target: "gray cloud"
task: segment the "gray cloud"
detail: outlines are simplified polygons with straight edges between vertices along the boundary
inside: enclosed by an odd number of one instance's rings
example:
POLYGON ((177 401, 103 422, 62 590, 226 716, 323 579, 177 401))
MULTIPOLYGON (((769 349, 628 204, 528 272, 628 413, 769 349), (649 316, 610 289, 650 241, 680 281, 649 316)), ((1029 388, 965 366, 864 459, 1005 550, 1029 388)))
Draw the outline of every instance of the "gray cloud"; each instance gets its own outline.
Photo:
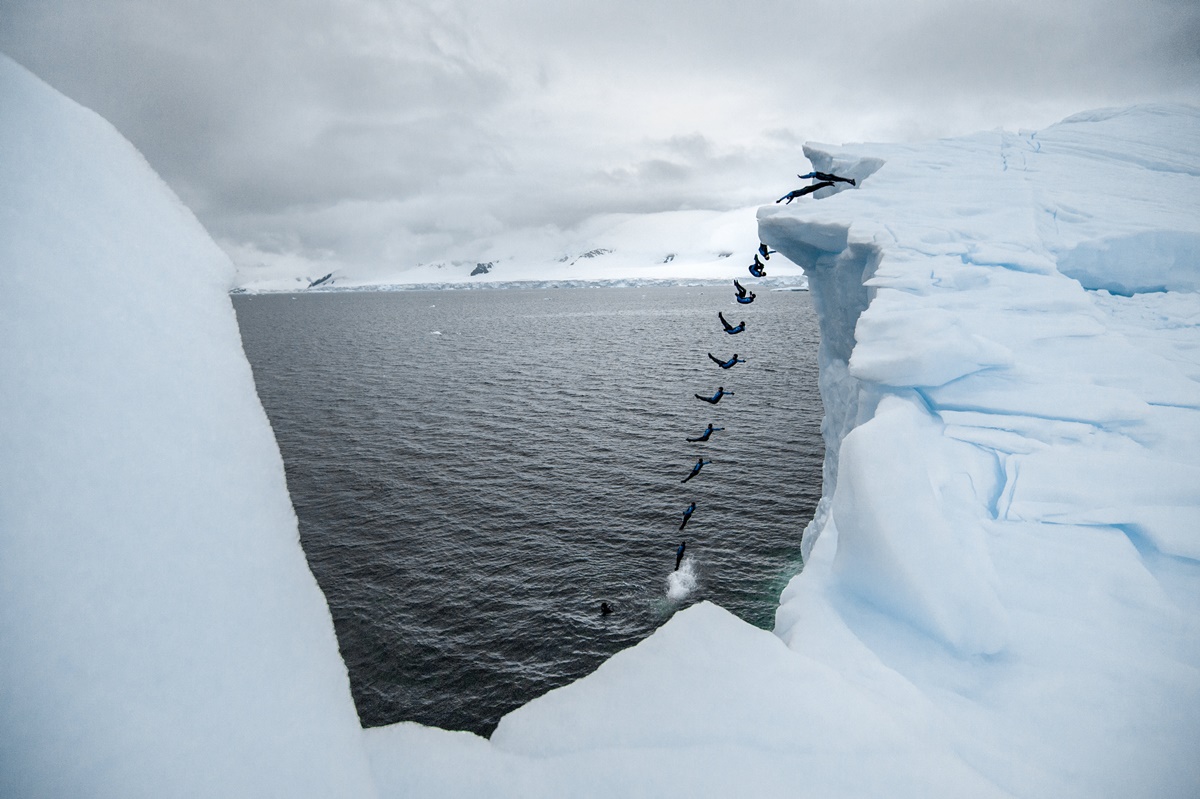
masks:
POLYGON ((1200 6, 1175 0, 1012 0, 983 4, 965 0, 804 2, 629 2, 414 0, 269 0, 249 4, 223 0, 0 0, 0 48, 70 96, 106 116, 139 147, 218 238, 242 257, 257 250, 357 263, 415 264, 516 226, 566 228, 598 213, 734 207, 774 198, 802 164, 800 142, 938 137, 996 127, 1041 126, 1088 107, 1144 101, 1200 101, 1200 6))

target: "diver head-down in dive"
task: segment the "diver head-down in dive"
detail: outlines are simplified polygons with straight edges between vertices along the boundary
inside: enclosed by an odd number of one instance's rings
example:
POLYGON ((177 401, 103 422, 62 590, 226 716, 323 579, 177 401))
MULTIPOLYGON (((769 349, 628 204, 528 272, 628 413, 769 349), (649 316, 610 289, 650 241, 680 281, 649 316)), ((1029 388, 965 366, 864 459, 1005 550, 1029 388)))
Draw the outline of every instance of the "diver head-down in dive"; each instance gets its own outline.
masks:
POLYGON ((698 458, 697 462, 693 467, 692 472, 680 481, 685 483, 697 475, 704 466, 712 463, 712 461, 705 461, 701 458, 698 458))
POLYGON ((682 521, 679 530, 682 531, 690 519, 696 508, 696 503, 693 501, 688 508, 684 510, 682 521))

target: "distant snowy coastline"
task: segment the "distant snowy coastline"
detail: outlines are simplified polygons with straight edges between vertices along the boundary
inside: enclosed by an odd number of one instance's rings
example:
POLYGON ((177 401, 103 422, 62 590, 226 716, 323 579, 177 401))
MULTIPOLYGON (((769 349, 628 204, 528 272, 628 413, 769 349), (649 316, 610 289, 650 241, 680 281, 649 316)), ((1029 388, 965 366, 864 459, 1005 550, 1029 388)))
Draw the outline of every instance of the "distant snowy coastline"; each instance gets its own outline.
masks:
MULTIPOLYGON (((722 278, 696 279, 603 279, 599 279, 447 282, 438 283, 372 284, 344 286, 326 284, 308 288, 278 289, 256 289, 236 288, 230 293, 241 294, 291 294, 367 292, 457 290, 539 290, 597 288, 696 287, 727 286, 731 280, 722 278)), ((802 274, 777 278, 745 278, 745 284, 767 290, 808 291, 807 280, 802 274)))
MULTIPOLYGON (((805 537, 806 565, 782 593, 775 632, 761 631, 708 602, 691 607, 581 680, 533 700, 504 718, 490 739, 406 723, 361 730, 328 611, 300 547, 281 459, 245 361, 228 291, 297 277, 284 271, 247 282, 184 206, 113 127, 0 56, 0 256, 7 282, 0 299, 0 453, 0 795, 40 797, 762 796, 1195 797, 1200 790, 1200 302, 1200 109, 1161 105, 1087 112, 1039 132, 994 132, 930 143, 805 148, 813 167, 858 178, 856 188, 819 191, 807 202, 764 208, 748 234, 740 214, 697 245, 695 279, 728 279, 731 267, 712 252, 746 253, 760 235, 809 279, 822 330, 820 383, 826 407, 824 499, 805 537)), ((624 219, 602 242, 645 240, 635 265, 669 269, 656 219, 624 219)), ((719 213, 683 214, 671 219, 685 233, 721 221, 719 213)), ((588 276, 623 280, 680 276, 637 271, 588 276)))

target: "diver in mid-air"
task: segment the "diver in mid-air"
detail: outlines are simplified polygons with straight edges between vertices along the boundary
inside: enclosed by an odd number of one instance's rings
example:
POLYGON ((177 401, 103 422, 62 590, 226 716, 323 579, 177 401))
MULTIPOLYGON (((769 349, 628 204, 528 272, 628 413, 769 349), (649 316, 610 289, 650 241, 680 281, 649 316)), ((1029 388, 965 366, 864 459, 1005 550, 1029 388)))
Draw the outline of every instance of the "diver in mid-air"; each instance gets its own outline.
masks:
POLYGON ((682 531, 690 519, 696 508, 696 503, 692 502, 688 508, 684 510, 682 521, 679 530, 682 531))
POLYGON ((764 260, 769 260, 770 255, 777 251, 770 250, 766 244, 760 242, 758 252, 764 260))
POLYGON ((740 304, 749 304, 753 302, 756 297, 755 293, 746 289, 735 279, 733 282, 737 292, 735 299, 740 304))
POLYGON ((709 439, 712 433, 724 430, 724 428, 715 428, 710 422, 706 429, 699 437, 693 438, 687 438, 686 441, 691 443, 702 442, 707 442, 709 439))
POLYGON ((686 541, 681 541, 680 545, 677 549, 675 570, 678 570, 684 555, 686 548, 686 541))
POLYGON ((816 171, 803 175, 797 175, 801 179, 816 179, 821 181, 836 182, 842 182, 850 184, 852 186, 856 186, 856 179, 841 177, 833 174, 816 171))
POLYGON ((788 205, 793 200, 811 193, 823 188, 826 188, 835 185, 830 181, 823 181, 800 189, 794 190, 785 195, 775 202, 777 204, 786 200, 788 205))
POLYGON ((725 332, 732 335, 742 333, 745 329, 745 325, 744 321, 740 322, 736 327, 732 325, 724 318, 723 313, 719 311, 719 318, 723 326, 725 332))
POLYGON ((723 387, 718 387, 717 392, 710 398, 697 394, 693 394, 696 398, 714 405, 720 402, 723 396, 728 395, 734 395, 734 392, 725 392, 723 387))
POLYGON ((746 363, 745 359, 739 359, 737 352, 727 361, 723 361, 715 356, 711 353, 708 353, 708 357, 715 363, 719 365, 721 369, 727 369, 731 368, 738 363, 746 363))
POLYGON ((754 263, 749 266, 749 270, 752 276, 759 278, 766 277, 765 266, 756 253, 754 263))
POLYGON ((704 465, 712 464, 712 461, 705 461, 699 457, 697 462, 693 467, 692 472, 680 481, 685 483, 697 475, 704 465))

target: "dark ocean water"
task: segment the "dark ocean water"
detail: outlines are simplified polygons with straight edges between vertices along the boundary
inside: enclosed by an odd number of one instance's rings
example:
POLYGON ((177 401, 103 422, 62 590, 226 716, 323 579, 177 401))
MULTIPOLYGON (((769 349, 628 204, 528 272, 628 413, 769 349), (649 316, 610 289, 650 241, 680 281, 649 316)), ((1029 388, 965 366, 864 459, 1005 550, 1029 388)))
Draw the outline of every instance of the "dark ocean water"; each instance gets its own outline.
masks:
POLYGON ((329 603, 364 727, 406 720, 488 735, 503 714, 547 691, 586 675, 608 657, 646 637, 683 606, 708 598, 755 625, 770 629, 780 590, 800 566, 800 536, 819 499, 822 450, 816 358, 817 323, 807 292, 762 292, 751 306, 734 305, 732 288, 708 286, 531 290, 381 292, 238 296, 234 302, 256 383, 281 448, 305 553, 329 603), (682 599, 667 596, 676 547, 686 537, 684 570, 696 583, 682 599), (736 393, 714 407, 693 398, 721 386, 736 393), (749 362, 721 371, 705 354, 727 358, 736 351, 749 362), (686 443, 710 422, 726 428, 704 444, 686 443), (717 311, 748 328, 734 337, 722 332, 717 311), (686 485, 680 482, 700 455, 714 462, 686 485), (699 506, 683 534, 677 532, 683 509, 693 500, 699 506), (606 618, 597 611, 602 599, 616 610, 606 618))

